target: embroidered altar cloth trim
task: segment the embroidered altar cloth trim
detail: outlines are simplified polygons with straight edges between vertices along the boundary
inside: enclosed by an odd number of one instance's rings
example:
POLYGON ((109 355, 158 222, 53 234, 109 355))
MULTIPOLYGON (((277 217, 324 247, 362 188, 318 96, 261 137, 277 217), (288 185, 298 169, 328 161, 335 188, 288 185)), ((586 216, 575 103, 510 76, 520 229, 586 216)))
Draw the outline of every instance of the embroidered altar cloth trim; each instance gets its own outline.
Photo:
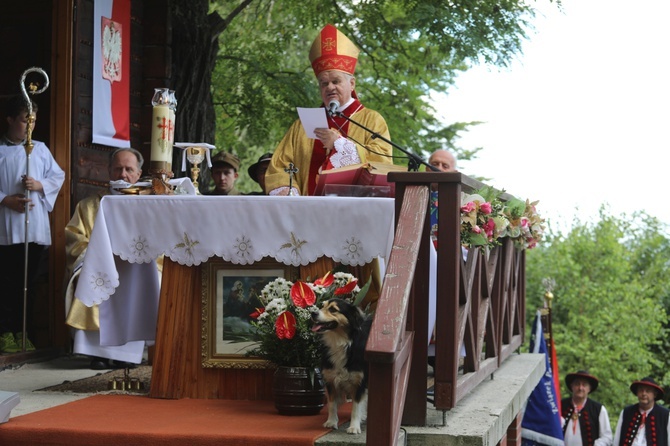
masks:
POLYGON ((235 264, 247 265, 268 257, 286 265, 304 266, 324 256, 347 265, 363 265, 378 257, 387 260, 392 246, 394 222, 394 200, 386 198, 228 196, 107 196, 103 197, 84 261, 76 295, 84 304, 91 306, 109 299, 119 285, 119 276, 115 263, 115 256, 132 264, 151 262, 163 254, 181 265, 197 266, 215 255, 235 264))

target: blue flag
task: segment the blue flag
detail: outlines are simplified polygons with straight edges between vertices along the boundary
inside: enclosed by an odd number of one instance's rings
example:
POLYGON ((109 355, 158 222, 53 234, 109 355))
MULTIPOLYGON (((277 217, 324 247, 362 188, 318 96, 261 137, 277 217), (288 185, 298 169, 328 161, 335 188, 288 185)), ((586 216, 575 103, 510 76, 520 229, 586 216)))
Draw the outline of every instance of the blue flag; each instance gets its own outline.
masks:
POLYGON ((529 397, 522 421, 522 446, 538 445, 563 446, 564 442, 556 390, 554 384, 552 369, 550 365, 547 348, 542 328, 540 312, 538 311, 534 320, 530 343, 530 352, 545 354, 546 370, 540 381, 529 397))

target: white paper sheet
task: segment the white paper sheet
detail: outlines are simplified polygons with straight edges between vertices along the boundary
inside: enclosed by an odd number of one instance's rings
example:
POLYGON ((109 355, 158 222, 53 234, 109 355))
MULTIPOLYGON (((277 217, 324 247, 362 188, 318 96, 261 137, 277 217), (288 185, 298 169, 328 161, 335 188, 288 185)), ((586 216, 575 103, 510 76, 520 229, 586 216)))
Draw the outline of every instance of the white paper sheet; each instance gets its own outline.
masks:
POLYGON ((298 114, 306 133, 309 138, 315 139, 317 138, 314 132, 315 129, 319 128, 328 129, 328 125, 326 111, 324 108, 305 108, 297 107, 298 114))

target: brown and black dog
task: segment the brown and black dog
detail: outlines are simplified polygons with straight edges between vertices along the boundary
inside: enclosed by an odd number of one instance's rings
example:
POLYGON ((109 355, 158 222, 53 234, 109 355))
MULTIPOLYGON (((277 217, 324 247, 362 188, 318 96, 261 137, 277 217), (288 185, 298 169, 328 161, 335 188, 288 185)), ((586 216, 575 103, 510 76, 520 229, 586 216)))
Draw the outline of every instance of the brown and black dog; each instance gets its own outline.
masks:
POLYGON ((361 422, 365 420, 367 415, 367 397, 368 365, 364 358, 365 348, 372 321, 371 317, 366 316, 361 309, 343 300, 335 298, 324 302, 321 309, 312 313, 313 331, 321 334, 322 352, 322 370, 328 397, 328 418, 323 427, 338 429, 338 404, 350 397, 353 401, 350 426, 346 431, 351 434, 361 433, 361 422))

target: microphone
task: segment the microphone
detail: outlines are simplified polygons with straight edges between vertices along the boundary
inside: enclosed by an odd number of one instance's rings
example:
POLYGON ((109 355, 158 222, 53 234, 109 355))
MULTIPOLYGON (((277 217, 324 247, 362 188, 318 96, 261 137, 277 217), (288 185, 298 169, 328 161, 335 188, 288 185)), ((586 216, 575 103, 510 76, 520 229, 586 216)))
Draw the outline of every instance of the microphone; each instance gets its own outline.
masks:
POLYGON ((337 112, 339 109, 340 105, 339 101, 335 100, 331 100, 328 105, 328 109, 327 111, 329 116, 335 116, 337 112))

